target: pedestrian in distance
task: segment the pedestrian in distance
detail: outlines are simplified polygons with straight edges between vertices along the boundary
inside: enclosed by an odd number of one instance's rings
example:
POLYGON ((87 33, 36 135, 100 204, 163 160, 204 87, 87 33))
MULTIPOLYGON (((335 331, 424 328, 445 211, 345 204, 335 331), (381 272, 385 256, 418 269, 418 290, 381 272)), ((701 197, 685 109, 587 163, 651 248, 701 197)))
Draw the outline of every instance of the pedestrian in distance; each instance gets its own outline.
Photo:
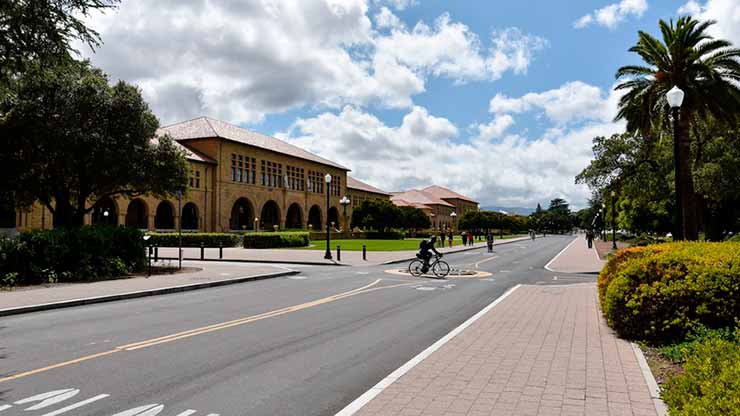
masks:
POLYGON ((489 232, 486 237, 486 240, 488 249, 488 253, 493 253, 493 247, 494 239, 493 234, 489 232))
POLYGON ((475 236, 473 233, 469 233, 468 238, 469 244, 470 246, 474 246, 475 236))
POLYGON ((589 249, 593 248, 593 241, 595 236, 592 230, 588 230, 586 233, 586 237, 589 249))
POLYGON ((445 246, 446 236, 445 232, 443 230, 440 234, 440 246, 443 247, 445 246))
POLYGON ((453 244, 453 235, 451 231, 448 235, 448 239, 449 247, 452 248, 453 244))

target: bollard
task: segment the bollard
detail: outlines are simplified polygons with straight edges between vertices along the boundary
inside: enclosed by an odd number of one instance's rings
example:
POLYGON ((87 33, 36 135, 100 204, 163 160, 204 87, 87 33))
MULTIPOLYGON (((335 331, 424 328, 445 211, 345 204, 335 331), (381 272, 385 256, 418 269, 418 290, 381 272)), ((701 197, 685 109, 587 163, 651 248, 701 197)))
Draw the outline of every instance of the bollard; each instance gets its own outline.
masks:
POLYGON ((151 261, 152 253, 152 247, 151 244, 148 248, 148 258, 147 256, 148 262, 148 272, 147 277, 151 276, 151 271, 152 265, 151 261))
POLYGON ((200 247, 200 259, 203 260, 204 260, 204 243, 201 242, 200 247))
POLYGON ((223 259, 223 243, 219 243, 219 259, 223 259))
POLYGON ((154 251, 155 263, 158 262, 159 258, 158 257, 158 244, 155 243, 154 246, 154 251))
POLYGON ((366 247, 364 244, 362 247, 362 256, 363 260, 367 261, 366 254, 366 247))
POLYGON ((340 245, 337 245, 337 261, 341 261, 341 249, 340 245))

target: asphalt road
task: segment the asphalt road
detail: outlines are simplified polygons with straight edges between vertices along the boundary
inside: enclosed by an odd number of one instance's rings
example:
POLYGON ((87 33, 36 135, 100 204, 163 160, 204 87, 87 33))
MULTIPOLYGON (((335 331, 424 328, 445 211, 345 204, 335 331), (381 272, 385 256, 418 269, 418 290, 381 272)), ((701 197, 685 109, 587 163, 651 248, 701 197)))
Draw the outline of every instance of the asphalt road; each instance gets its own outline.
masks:
POLYGON ((301 275, 182 293, 0 318, 0 416, 18 415, 39 416, 76 415, 129 416, 332 415, 398 367, 436 341, 516 284, 557 284, 593 281, 596 276, 558 275, 542 267, 574 238, 556 236, 498 246, 492 255, 483 249, 444 256, 453 267, 488 271, 491 277, 436 280, 386 274, 385 269, 401 269, 403 265, 355 268, 345 267, 300 267, 301 275))

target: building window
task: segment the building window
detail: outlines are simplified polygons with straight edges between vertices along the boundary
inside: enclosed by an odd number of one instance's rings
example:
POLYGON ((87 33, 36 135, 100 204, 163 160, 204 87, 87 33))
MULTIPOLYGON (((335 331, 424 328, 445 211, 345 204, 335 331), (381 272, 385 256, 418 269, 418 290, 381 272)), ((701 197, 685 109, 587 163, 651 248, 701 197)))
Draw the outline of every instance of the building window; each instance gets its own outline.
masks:
POLYGON ((261 160, 261 183, 263 186, 274 187, 281 187, 282 168, 282 164, 261 160))
POLYGON ((315 171, 308 170, 308 179, 307 183, 308 191, 314 193, 324 193, 324 173, 315 171))
POLYGON ((243 155, 232 154, 231 169, 231 181, 251 184, 255 184, 256 166, 256 159, 243 155))
POLYGON ((330 184, 329 185, 330 194, 334 196, 340 196, 341 192, 341 177, 332 175, 332 180, 330 184))
POLYGON ((191 169, 189 181, 189 184, 191 188, 199 189, 200 187, 200 170, 197 170, 191 169))
POLYGON ((286 165, 287 183, 287 188, 291 190, 299 191, 303 191, 305 188, 305 173, 304 169, 286 165))

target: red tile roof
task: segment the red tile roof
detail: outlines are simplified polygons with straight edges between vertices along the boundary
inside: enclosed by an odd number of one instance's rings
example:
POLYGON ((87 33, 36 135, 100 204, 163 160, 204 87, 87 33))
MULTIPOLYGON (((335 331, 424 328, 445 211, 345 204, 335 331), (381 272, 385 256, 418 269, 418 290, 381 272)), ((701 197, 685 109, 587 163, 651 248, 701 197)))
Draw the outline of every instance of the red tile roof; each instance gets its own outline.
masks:
POLYGON ((347 187, 349 188, 358 190, 366 192, 387 195, 391 194, 387 192, 374 187, 368 184, 350 176, 347 176, 347 187))
POLYGON ((160 128, 156 134, 163 134, 167 133, 177 141, 183 141, 202 138, 221 138, 245 144, 283 154, 307 160, 348 171, 348 168, 276 138, 253 132, 229 123, 207 117, 200 117, 195 119, 178 123, 160 128))
POLYGON ((413 203, 425 205, 440 205, 449 207, 453 207, 455 206, 435 196, 430 193, 420 190, 413 189, 407 191, 395 194, 394 193, 390 200, 394 201, 398 199, 406 201, 413 203))
POLYGON ((442 199, 459 199, 477 204, 479 202, 471 198, 461 194, 455 192, 447 188, 436 185, 432 185, 423 189, 424 192, 431 194, 437 198, 442 199))

